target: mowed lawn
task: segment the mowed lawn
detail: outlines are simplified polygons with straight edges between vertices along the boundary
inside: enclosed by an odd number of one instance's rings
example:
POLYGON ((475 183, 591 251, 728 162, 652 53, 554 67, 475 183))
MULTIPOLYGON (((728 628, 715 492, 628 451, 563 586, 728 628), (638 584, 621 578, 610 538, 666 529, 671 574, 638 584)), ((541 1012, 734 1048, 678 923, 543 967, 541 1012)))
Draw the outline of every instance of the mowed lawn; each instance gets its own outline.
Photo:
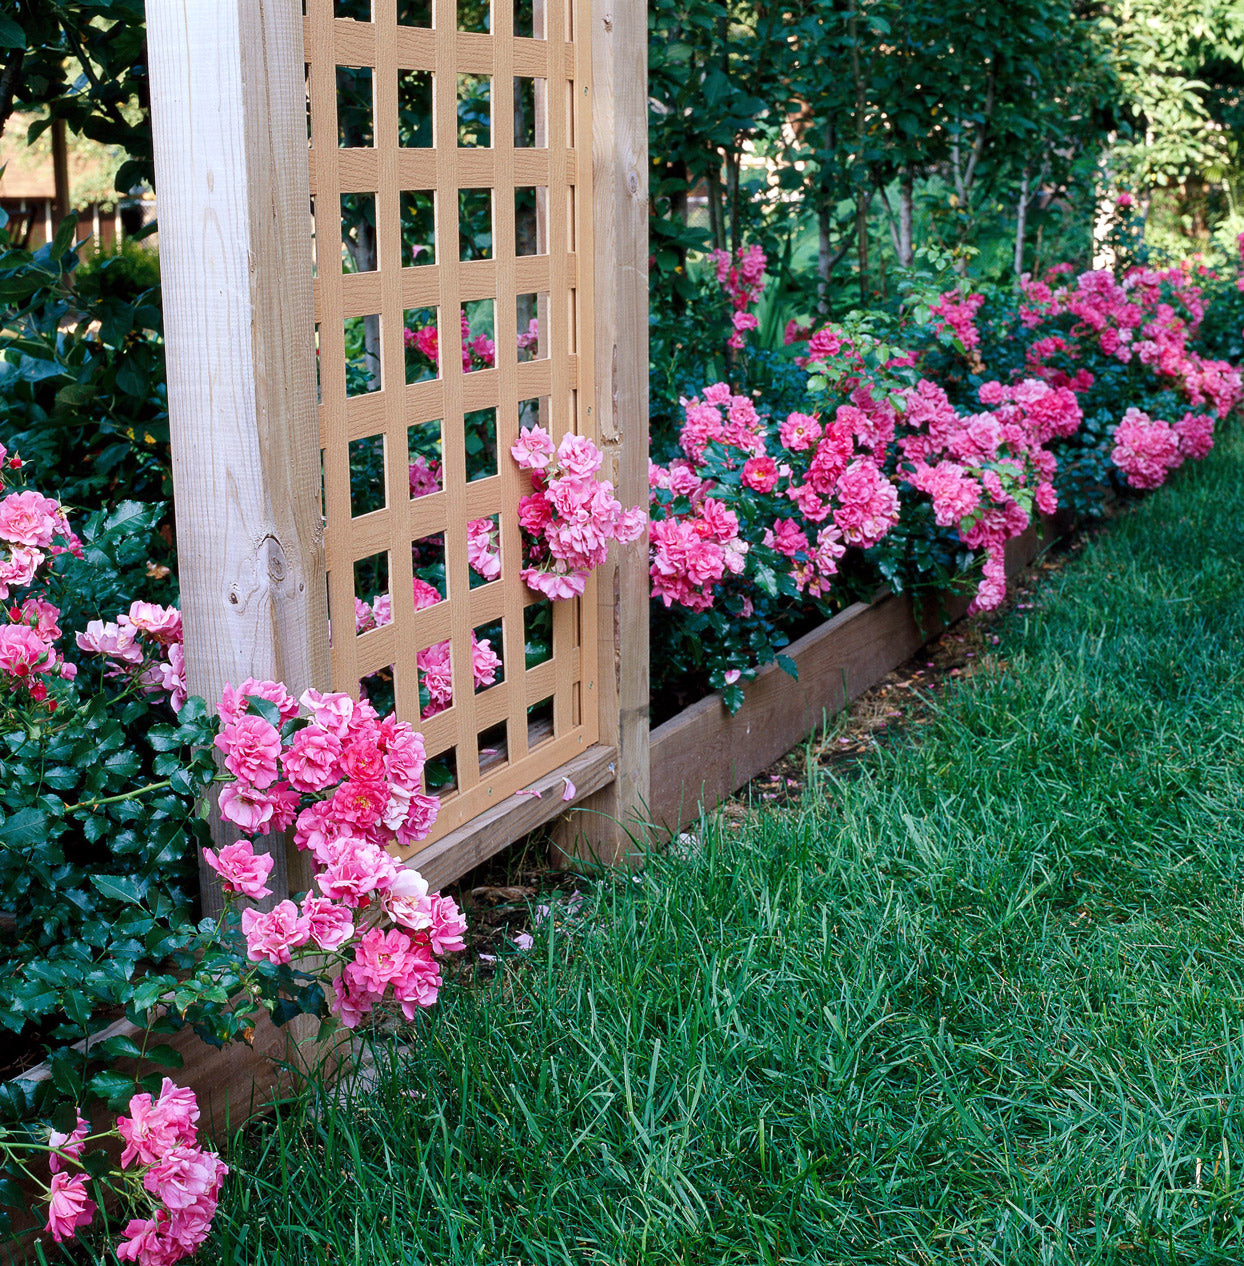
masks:
POLYGON ((217 1231, 202 1260, 242 1264, 671 1263, 1186 1263, 1244 1261, 1244 495, 1244 445, 1238 435, 1110 526, 1005 624, 991 662, 941 699, 931 721, 869 757, 846 781, 818 774, 796 810, 758 811, 746 825, 709 817, 693 856, 653 858, 641 878, 596 886, 575 916, 540 923, 532 951, 507 957, 490 985, 450 990, 400 1055, 382 1047, 378 1083, 332 1102, 312 1095, 237 1140, 217 1231))

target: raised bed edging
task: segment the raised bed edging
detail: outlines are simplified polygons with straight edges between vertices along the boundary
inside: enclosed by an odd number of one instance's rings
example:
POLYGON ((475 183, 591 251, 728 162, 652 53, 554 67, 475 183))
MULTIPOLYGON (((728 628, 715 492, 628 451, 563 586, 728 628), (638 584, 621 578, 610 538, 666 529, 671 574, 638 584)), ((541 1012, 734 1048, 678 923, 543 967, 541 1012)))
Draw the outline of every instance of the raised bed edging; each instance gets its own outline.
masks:
MULTIPOLYGON (((792 644, 786 652, 798 666, 798 681, 774 664, 764 668, 746 688, 744 705, 732 716, 714 692, 651 731, 650 823, 671 836, 725 799, 823 725, 827 718, 873 686, 966 613, 970 601, 961 594, 947 595, 942 604, 926 603, 918 612, 909 596, 886 594, 871 603, 857 603, 792 644)), ((1069 520, 1062 516, 1044 521, 1042 533, 1033 527, 1007 544, 1006 569, 1009 578, 1027 567, 1047 545, 1069 531, 1069 520)))

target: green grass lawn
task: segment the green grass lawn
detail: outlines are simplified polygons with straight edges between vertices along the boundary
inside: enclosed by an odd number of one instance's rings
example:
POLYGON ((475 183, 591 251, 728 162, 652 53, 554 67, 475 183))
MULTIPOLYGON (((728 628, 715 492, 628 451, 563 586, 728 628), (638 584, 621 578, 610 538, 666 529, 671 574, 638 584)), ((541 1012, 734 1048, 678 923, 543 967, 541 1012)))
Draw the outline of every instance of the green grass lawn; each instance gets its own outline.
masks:
POLYGON ((1244 854, 1244 446, 1237 431, 1213 456, 1119 519, 1003 626, 995 661, 943 697, 926 726, 867 758, 847 782, 820 773, 797 811, 758 812, 746 825, 708 818, 694 857, 654 859, 641 879, 598 887, 576 918, 537 930, 534 950, 507 960, 490 986, 450 992, 372 1089, 339 1107, 304 1101, 243 1136, 206 1262, 313 1263, 1038 1263, 1244 1262, 1244 984, 1241 871, 1244 854))

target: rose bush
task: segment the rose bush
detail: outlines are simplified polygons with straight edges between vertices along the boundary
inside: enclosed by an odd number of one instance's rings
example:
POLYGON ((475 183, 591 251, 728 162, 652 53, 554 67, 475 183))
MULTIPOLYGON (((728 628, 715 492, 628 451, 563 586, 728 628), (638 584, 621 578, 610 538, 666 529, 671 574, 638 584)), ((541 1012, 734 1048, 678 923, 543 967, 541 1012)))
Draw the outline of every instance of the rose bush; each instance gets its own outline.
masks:
MULTIPOLYGON (((1214 427, 1237 407, 1242 395, 1239 368, 1197 348, 1205 313, 1242 293, 1197 267, 1157 270, 1134 265, 1121 275, 1056 268, 1042 280, 1026 278, 1017 293, 913 289, 898 314, 864 314, 815 330, 791 321, 786 336, 807 376, 798 409, 780 410, 722 380, 681 398, 677 456, 651 467, 651 574, 654 620, 654 694, 686 698, 687 678, 720 692, 731 711, 741 705, 744 683, 773 658, 793 673, 782 647, 814 623, 874 593, 880 585, 929 593, 967 584, 975 611, 995 608, 1005 595, 1004 545, 1041 515, 1065 506, 1078 516, 1100 513, 1106 495, 1156 487, 1185 460, 1202 458, 1212 446, 1214 427)), ((739 311, 763 288, 763 254, 749 250, 716 259, 722 286, 739 311)))
MULTIPOLYGON (((29 1063, 44 1058, 52 1076, 34 1082, 11 1076, 0 1088, 0 1204, 22 1204, 20 1155, 36 1122, 75 1104, 125 1106, 146 1097, 109 1065, 120 1056, 176 1066, 181 1056, 159 1038, 188 1025, 213 1044, 246 1037, 264 1009, 280 1024, 301 1013, 330 1014, 352 1028, 379 1006, 394 1005, 409 1018, 435 1002, 441 986, 438 958, 462 948, 465 922, 452 900, 437 894, 386 850, 422 840, 435 820, 437 800, 425 791, 423 740, 411 727, 345 695, 304 694, 301 709, 280 683, 250 680, 226 689, 214 716, 186 693, 180 612, 137 598, 111 620, 93 619, 71 636, 58 603, 65 588, 93 593, 92 572, 121 528, 98 515, 79 539, 62 504, 25 483, 29 465, 0 445, 0 587, 7 622, 0 624, 0 731, 11 776, 0 790, 0 896, 13 912, 13 934, 5 941, 0 1021, 29 1063), (251 837, 202 854, 219 875, 226 899, 220 919, 195 921, 195 846, 208 844, 198 802, 215 782, 222 817, 251 837), (288 828, 311 857, 316 887, 302 898, 259 911, 249 902, 267 897, 273 859, 255 844, 288 828), (119 1012, 147 1033, 140 1042, 125 1035, 80 1043, 119 1012)), ((221 1171, 183 1139, 167 1154, 142 1155, 143 1170, 111 1179, 132 1194, 141 1187, 162 1202, 129 1226, 120 1259, 154 1263, 177 1261, 206 1233, 221 1171)), ((50 1184, 48 1231, 61 1240, 91 1220, 86 1174, 56 1172, 50 1184)), ((102 1161, 90 1174, 107 1181, 102 1161)))

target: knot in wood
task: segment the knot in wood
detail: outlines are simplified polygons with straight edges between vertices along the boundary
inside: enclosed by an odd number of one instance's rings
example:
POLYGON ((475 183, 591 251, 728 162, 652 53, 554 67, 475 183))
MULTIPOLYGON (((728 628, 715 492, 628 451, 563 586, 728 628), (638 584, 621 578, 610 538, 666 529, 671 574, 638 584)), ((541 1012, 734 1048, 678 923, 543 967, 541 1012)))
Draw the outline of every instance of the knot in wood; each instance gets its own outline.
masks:
POLYGON ((287 575, 287 564, 285 555, 281 544, 277 538, 269 534, 264 538, 263 546, 266 557, 266 563, 269 580, 276 585, 281 585, 285 582, 287 575))

